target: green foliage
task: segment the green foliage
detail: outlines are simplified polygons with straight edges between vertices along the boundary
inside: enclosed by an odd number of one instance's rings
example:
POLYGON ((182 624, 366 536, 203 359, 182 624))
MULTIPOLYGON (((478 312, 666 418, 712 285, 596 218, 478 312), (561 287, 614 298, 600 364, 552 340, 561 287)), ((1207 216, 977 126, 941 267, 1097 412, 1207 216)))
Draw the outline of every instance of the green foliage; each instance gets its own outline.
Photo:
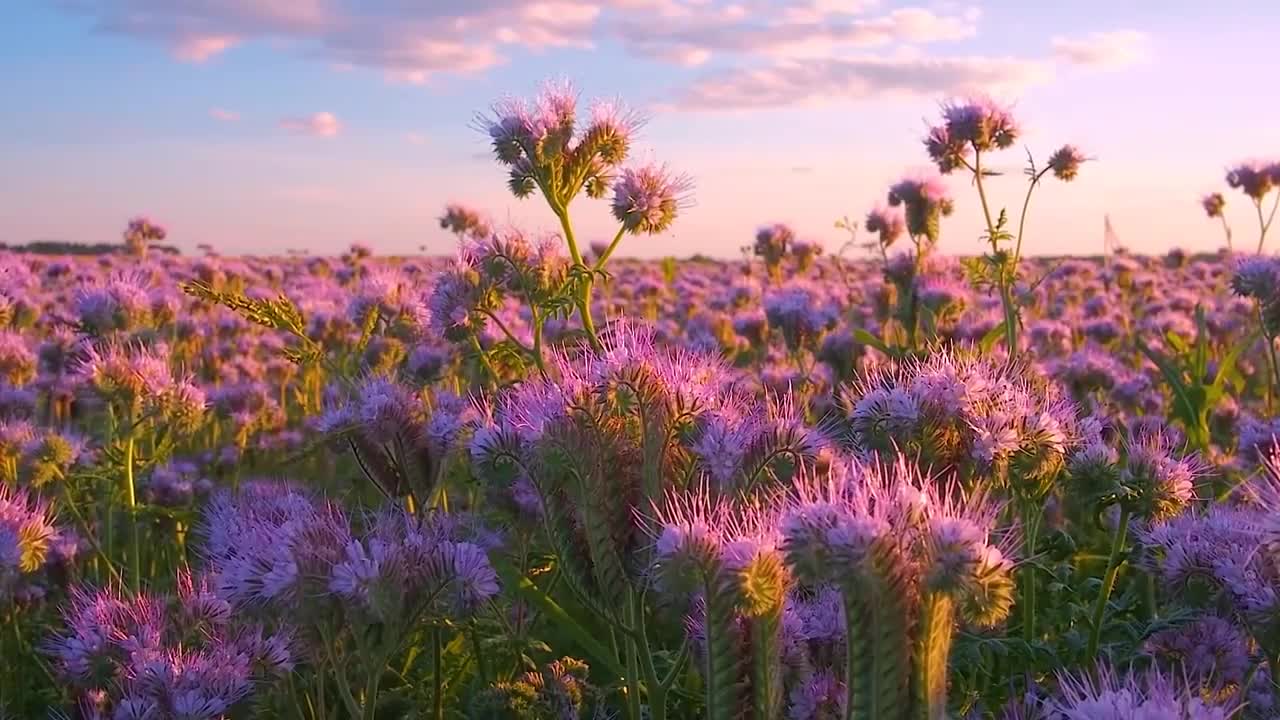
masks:
POLYGON ((1214 357, 1214 351, 1203 308, 1197 305, 1195 317, 1197 330, 1196 338, 1190 344, 1173 332, 1166 333, 1164 339, 1171 353, 1156 349, 1140 337, 1133 338, 1137 349, 1158 368, 1173 398, 1173 418, 1183 426, 1192 445, 1203 451, 1208 450, 1210 439, 1209 415, 1239 380, 1236 364, 1242 353, 1256 341, 1258 333, 1253 333, 1226 350, 1220 358, 1214 357))

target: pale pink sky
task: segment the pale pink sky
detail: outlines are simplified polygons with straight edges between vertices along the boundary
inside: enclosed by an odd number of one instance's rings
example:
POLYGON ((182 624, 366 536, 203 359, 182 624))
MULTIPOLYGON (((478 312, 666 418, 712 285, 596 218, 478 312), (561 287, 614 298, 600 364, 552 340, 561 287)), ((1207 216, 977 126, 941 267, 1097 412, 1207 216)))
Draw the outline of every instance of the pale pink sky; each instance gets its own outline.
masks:
MULTIPOLYGON (((577 81, 585 97, 618 95, 650 112, 638 156, 663 160, 696 179, 695 203, 666 236, 632 240, 623 249, 632 255, 735 255, 760 223, 783 221, 834 251, 844 239, 832 223, 846 213, 859 220, 900 174, 928 166, 919 140, 939 101, 951 94, 984 89, 1013 103, 1038 161, 1069 141, 1096 158, 1073 184, 1047 183, 1033 208, 1028 247, 1035 252, 1098 252, 1104 212, 1134 250, 1209 249, 1220 244, 1220 228, 1204 217, 1197 199, 1221 185, 1227 164, 1280 153, 1275 94, 1259 69, 1274 65, 1274 36, 1280 12, 1265 2, 1072 2, 893 3, 870 0, 541 0, 441 0, 418 7, 393 0, 209 3, 196 0, 60 0, 48 6, 23 6, 0 32, 7 53, 1 72, 0 144, 0 242, 56 239, 115 242, 128 216, 146 212, 170 228, 172 240, 189 251, 205 241, 225 252, 336 251, 357 240, 384 252, 453 251, 434 219, 449 200, 466 202, 532 230, 555 227, 539 200, 517 201, 505 193, 503 172, 487 157, 485 139, 468 126, 473 114, 504 93, 531 94, 543 77, 566 76, 577 81)), ((977 251, 980 229, 973 190, 956 179, 957 214, 944 223, 943 247, 956 253, 977 251)), ((587 238, 612 234, 606 202, 582 199, 575 210, 587 238)), ((997 204, 1021 205, 1021 148, 1002 158, 1011 175, 997 183, 997 204)), ((1254 237, 1251 208, 1228 192, 1229 215, 1240 239, 1254 237)))

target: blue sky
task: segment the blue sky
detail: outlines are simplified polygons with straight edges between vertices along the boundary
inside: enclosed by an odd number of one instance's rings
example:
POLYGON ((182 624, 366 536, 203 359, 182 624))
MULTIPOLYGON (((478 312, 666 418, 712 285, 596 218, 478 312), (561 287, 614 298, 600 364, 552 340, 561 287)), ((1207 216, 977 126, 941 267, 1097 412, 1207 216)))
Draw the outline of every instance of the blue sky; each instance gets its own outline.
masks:
MULTIPOLYGON (((462 201, 531 230, 552 229, 554 221, 537 200, 513 200, 470 119, 503 94, 530 95, 548 77, 569 77, 587 97, 619 96, 649 112, 637 157, 661 159, 695 178, 695 203, 666 235, 630 240, 626 255, 736 254, 758 225, 782 220, 834 251, 843 239, 832 223, 845 213, 859 219, 902 173, 928 166, 919 139, 942 99, 980 89, 1013 103, 1032 151, 1041 160, 1066 141, 1097 157, 1071 186, 1052 182, 1037 192, 1028 241, 1032 252, 1099 251, 1103 213, 1109 213, 1124 242, 1138 250, 1217 247, 1221 233, 1197 207, 1200 194, 1219 188, 1228 163, 1280 153, 1270 28, 1280 27, 1280 9, 1267 2, 1013 2, 900 4, 867 0, 541 0, 67 0, 18 3, 0 30, 0 158, 0 241, 23 242, 39 238, 114 242, 129 215, 149 213, 187 250, 208 242, 225 253, 278 252, 291 247, 328 254, 360 240, 383 252, 452 252, 452 241, 434 222, 445 202, 462 201)), ((944 250, 975 252, 980 230, 973 188, 955 178, 958 212, 943 225, 944 250)), ((606 203, 582 199, 574 211, 587 238, 611 235, 606 203)), ((997 183, 997 203, 1021 204, 1021 149, 1000 158, 1012 177, 997 183)), ((1253 235, 1245 204, 1229 194, 1229 213, 1238 238, 1253 235)))

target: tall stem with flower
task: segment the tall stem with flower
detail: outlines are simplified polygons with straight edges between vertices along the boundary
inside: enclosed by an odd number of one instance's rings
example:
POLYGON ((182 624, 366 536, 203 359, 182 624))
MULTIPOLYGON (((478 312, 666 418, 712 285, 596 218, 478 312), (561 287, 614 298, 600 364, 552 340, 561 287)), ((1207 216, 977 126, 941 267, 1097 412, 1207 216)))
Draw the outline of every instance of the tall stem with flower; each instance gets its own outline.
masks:
MULTIPOLYGON (((587 342, 596 350, 603 348, 592 312, 592 288, 624 234, 658 234, 666 231, 687 199, 691 184, 687 177, 674 175, 664 166, 651 164, 632 169, 622 169, 641 119, 615 102, 597 102, 592 108, 587 126, 578 133, 577 94, 567 83, 549 83, 532 104, 509 98, 496 104, 490 116, 478 118, 477 125, 490 137, 496 160, 510 168, 508 187, 520 199, 539 191, 558 221, 571 264, 559 293, 576 310, 587 342), (601 199, 613 188, 612 212, 621 225, 610 246, 591 266, 586 263, 571 221, 570 205, 583 192, 592 199, 601 199)), ((535 344, 539 344, 540 330, 535 330, 535 344)))
POLYGON ((1031 155, 1026 173, 1030 183, 1022 207, 1016 236, 1008 229, 1008 217, 1004 209, 995 215, 987 194, 986 179, 1000 173, 983 166, 984 154, 1011 147, 1019 135, 1020 130, 1010 111, 985 97, 944 105, 942 123, 929 129, 924 141, 927 152, 944 175, 963 168, 970 173, 978 193, 985 225, 985 238, 991 251, 980 260, 969 263, 969 270, 978 286, 994 287, 1000 296, 1003 314, 1003 333, 1010 358, 1017 355, 1021 319, 1016 287, 1028 208, 1033 191, 1047 172, 1064 181, 1073 181, 1086 158, 1074 146, 1064 145, 1050 157, 1046 167, 1038 170, 1031 155))

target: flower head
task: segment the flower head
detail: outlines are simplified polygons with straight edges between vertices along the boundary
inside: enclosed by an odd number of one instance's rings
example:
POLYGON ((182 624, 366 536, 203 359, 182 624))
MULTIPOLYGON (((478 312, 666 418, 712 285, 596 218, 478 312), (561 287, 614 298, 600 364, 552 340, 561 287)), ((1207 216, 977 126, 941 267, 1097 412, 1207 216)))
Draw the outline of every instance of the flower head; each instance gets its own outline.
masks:
POLYGON ((1222 217, 1225 206, 1225 198, 1220 192, 1215 192, 1206 195, 1202 198, 1201 203, 1204 210, 1209 218, 1217 218, 1222 217))
POLYGON ((1069 183, 1077 177, 1080 165, 1088 160, 1079 149, 1072 145, 1068 144, 1055 151, 1048 161, 1048 165, 1052 170, 1055 177, 1069 183))
POLYGON ((692 182, 686 175, 674 175, 665 165, 649 164, 634 168, 624 169, 614 185, 613 214, 627 232, 634 234, 658 234, 666 231, 673 223, 680 209, 688 206, 692 182))
POLYGON ((1275 164, 1269 164, 1261 161, 1251 160, 1239 164, 1227 171, 1226 180, 1229 187, 1239 190, 1254 201, 1259 201, 1280 183, 1276 182, 1275 164))
POLYGON ((882 248, 888 248, 901 236, 905 229, 905 221, 901 213, 882 207, 877 207, 868 213, 864 222, 864 226, 867 232, 879 234, 879 243, 882 248))
POLYGON ((954 203, 941 177, 924 175, 906 178, 891 186, 888 195, 888 204, 893 207, 904 206, 907 231, 914 236, 922 236, 928 238, 931 243, 936 243, 940 233, 940 218, 951 214, 954 209, 954 203))

